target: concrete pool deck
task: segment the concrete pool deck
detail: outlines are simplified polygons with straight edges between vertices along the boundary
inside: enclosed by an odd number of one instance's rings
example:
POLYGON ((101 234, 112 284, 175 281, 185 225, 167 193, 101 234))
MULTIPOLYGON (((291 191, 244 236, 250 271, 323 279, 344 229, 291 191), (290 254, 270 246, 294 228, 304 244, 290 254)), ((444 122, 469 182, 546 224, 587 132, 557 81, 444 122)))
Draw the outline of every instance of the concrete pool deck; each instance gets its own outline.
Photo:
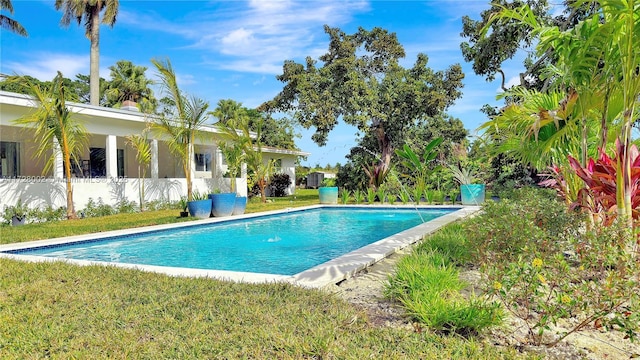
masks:
POLYGON ((159 273, 174 276, 197 277, 206 277, 221 280, 252 283, 279 282, 289 282, 305 287, 320 288, 330 284, 335 284, 350 277, 390 255, 417 242, 427 235, 448 224, 469 216, 480 210, 480 206, 449 206, 369 205, 316 205, 312 206, 241 215, 231 217, 206 219, 187 222, 105 232, 51 239, 0 245, 0 258, 4 258, 32 262, 50 262, 59 261, 82 266, 95 265, 110 266, 159 273), (211 224, 272 215, 284 214, 297 211, 328 207, 387 208, 453 209, 457 210, 353 251, 331 260, 291 276, 271 274, 216 270, 211 270, 122 263, 54 258, 50 257, 7 253, 11 251, 40 247, 52 247, 58 245, 124 236, 135 234, 207 224, 211 224))

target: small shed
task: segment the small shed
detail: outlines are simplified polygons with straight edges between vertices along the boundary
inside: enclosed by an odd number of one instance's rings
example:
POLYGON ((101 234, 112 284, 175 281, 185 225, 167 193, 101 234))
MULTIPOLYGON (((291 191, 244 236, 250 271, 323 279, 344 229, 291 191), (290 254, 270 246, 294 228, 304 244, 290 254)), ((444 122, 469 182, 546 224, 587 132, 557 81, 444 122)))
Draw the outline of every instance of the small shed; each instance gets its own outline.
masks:
POLYGON ((321 185, 323 180, 326 178, 335 178, 336 174, 332 173, 322 172, 312 172, 307 175, 307 180, 306 187, 309 188, 317 188, 321 185))

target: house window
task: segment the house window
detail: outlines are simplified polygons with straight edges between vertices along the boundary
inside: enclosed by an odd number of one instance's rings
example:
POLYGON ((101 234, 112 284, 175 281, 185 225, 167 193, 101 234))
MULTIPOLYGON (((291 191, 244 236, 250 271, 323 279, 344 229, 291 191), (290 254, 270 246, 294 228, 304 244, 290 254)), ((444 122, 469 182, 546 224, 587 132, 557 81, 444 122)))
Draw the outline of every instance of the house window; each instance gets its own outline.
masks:
POLYGON ((211 154, 207 153, 196 153, 194 154, 195 158, 195 163, 196 171, 211 171, 211 154))
MULTIPOLYGON (((89 166, 91 174, 91 177, 106 177, 106 152, 105 148, 90 148, 90 155, 89 166)), ((116 149, 117 169, 117 176, 124 177, 124 149, 116 149)))
POLYGON ((19 143, 15 142, 0 142, 0 177, 15 177, 19 175, 19 143))
POLYGON ((282 159, 275 159, 274 164, 273 172, 277 174, 282 173, 282 159))

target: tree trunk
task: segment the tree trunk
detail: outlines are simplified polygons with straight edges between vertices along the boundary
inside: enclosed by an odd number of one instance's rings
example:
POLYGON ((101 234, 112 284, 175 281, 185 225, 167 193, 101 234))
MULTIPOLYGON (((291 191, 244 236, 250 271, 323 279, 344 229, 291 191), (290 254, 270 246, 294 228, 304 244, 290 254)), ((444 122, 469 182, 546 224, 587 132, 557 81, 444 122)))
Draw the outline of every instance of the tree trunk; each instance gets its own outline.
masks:
POLYGON ((71 180, 71 162, 67 138, 63 136, 62 141, 61 147, 63 151, 64 163, 64 167, 66 178, 66 191, 67 213, 67 219, 75 219, 77 218, 74 207, 73 198, 73 190, 71 180))
POLYGON ((100 93, 99 92, 100 85, 99 66, 99 38, 100 16, 100 8, 97 6, 93 6, 90 20, 92 24, 91 25, 90 41, 91 45, 90 50, 90 104, 92 105, 99 106, 100 93))
POLYGON ((266 203, 266 194, 265 190, 266 186, 266 182, 264 178, 258 181, 258 185, 260 189, 261 195, 261 201, 262 203, 266 203))

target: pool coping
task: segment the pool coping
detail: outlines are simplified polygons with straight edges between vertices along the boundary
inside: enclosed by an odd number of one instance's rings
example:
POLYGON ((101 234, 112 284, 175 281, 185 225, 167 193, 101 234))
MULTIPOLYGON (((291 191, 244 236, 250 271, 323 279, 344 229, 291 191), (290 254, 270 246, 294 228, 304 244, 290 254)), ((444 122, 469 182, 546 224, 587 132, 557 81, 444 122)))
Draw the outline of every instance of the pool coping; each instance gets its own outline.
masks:
POLYGON ((97 265, 139 270, 175 276, 194 277, 203 277, 228 281, 253 283, 288 282, 304 287, 319 288, 342 281, 396 252, 413 244, 447 224, 469 216, 480 210, 480 206, 442 205, 313 205, 309 206, 291 208, 219 218, 212 218, 178 223, 158 225, 50 239, 0 245, 0 258, 5 258, 30 262, 54 262, 58 261, 82 266, 97 265), (293 275, 284 275, 217 270, 198 269, 121 263, 68 259, 63 259, 32 255, 12 254, 5 252, 37 247, 50 246, 157 231, 253 218, 321 208, 335 208, 371 208, 455 209, 457 210, 358 249, 293 275))

